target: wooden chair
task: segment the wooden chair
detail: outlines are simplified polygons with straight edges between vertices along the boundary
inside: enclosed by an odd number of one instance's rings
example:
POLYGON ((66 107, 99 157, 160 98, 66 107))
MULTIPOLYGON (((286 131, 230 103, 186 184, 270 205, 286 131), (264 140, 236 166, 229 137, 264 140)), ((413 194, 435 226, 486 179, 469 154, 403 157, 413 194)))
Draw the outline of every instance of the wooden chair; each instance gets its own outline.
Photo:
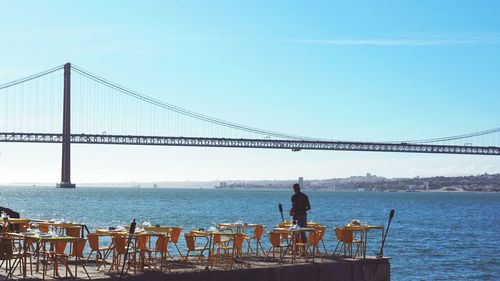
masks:
POLYGON ((14 271, 15 271, 15 266, 13 266, 17 261, 18 260, 14 259, 13 246, 13 239, 1 238, 0 243, 0 268, 5 265, 5 270, 7 274, 6 278, 7 280, 12 276, 14 271))

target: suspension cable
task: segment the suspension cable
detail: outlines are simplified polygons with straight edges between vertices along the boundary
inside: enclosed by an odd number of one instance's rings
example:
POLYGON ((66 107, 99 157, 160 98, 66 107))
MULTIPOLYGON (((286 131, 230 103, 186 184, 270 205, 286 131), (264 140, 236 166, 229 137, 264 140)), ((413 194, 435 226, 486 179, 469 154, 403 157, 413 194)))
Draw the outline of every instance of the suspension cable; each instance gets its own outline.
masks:
POLYGON ((477 132, 475 132, 461 135, 457 135, 453 136, 436 138, 430 139, 426 139, 414 140, 404 141, 402 142, 413 143, 431 143, 447 141, 463 139, 467 138, 480 136, 500 132, 500 127, 499 127, 491 129, 477 132))
POLYGON ((214 124, 252 133, 286 139, 309 140, 319 140, 321 139, 296 135, 286 134, 278 132, 260 129, 239 124, 219 119, 198 113, 170 104, 163 102, 163 101, 146 96, 117 84, 73 65, 73 69, 80 74, 88 78, 121 92, 125 94, 146 102, 177 113, 214 124))
POLYGON ((23 78, 10 82, 0 85, 0 90, 6 88, 13 86, 32 80, 49 74, 57 71, 63 69, 64 65, 60 65, 60 66, 55 67, 45 71, 23 78))

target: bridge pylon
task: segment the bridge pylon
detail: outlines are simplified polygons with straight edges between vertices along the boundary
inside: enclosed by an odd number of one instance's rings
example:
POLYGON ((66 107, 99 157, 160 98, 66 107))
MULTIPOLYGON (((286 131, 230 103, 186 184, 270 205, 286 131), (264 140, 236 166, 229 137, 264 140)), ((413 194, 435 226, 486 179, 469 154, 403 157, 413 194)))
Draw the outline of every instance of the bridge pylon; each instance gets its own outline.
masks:
POLYGON ((64 66, 64 85, 63 92, 64 90, 63 105, 63 122, 62 145, 62 165, 61 182, 55 187, 62 188, 74 188, 77 186, 73 183, 71 183, 71 175, 70 177, 71 165, 70 161, 71 155, 70 151, 71 137, 71 128, 70 130, 71 115, 71 64, 67 62, 64 66))

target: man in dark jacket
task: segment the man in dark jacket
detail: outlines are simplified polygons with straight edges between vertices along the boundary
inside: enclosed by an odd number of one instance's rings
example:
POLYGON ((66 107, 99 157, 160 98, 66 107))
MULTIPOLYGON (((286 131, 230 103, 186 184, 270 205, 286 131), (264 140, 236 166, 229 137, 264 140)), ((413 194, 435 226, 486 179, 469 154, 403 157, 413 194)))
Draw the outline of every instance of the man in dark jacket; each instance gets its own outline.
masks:
MULTIPOLYGON (((292 207, 290 210, 290 214, 300 227, 307 227, 307 211, 311 209, 309 201, 308 196, 300 191, 300 185, 296 182, 293 187, 295 194, 291 198, 292 203, 292 207)), ((301 233, 301 238, 302 242, 306 243, 306 237, 305 233, 301 233)))

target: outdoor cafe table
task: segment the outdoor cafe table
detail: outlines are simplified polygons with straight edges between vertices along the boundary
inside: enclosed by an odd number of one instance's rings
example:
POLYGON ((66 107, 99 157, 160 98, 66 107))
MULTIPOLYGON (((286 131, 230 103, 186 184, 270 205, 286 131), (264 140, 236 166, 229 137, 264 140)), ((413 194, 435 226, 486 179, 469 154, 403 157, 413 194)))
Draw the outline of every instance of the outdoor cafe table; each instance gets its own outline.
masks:
POLYGON ((368 237, 368 234, 370 230, 380 230, 381 232, 381 243, 382 243, 384 232, 384 226, 370 225, 359 225, 347 224, 343 226, 343 229, 352 231, 356 233, 359 233, 360 240, 362 241, 362 255, 364 260, 366 257, 366 253, 368 237))
POLYGON ((291 247, 292 264, 295 261, 297 253, 297 246, 296 244, 299 239, 301 239, 301 233, 311 232, 314 233, 317 231, 315 228, 307 227, 300 227, 292 228, 294 227, 286 228, 281 228, 277 227, 279 228, 275 228, 272 230, 281 233, 288 234, 291 238, 291 243, 289 242, 284 252, 285 254, 291 247))
POLYGON ((247 229, 254 228, 255 228, 259 225, 258 224, 238 223, 218 223, 216 227, 217 229, 222 230, 228 229, 232 231, 235 230, 236 233, 245 233, 247 229))
MULTIPOLYGON (((12 233, 11 232, 4 234, 7 236, 15 239, 19 239, 23 240, 23 255, 22 253, 23 261, 23 266, 22 268, 23 278, 26 278, 26 271, 27 253, 29 246, 26 242, 26 238, 32 239, 37 245, 35 249, 35 254, 38 260, 41 251, 45 255, 46 247, 47 243, 66 242, 71 244, 82 239, 78 237, 62 236, 42 234, 22 233, 12 233)), ((73 274, 68 265, 66 267, 71 277, 73 277, 73 274)), ((54 269, 57 270, 57 265, 54 269)))
POLYGON ((81 234, 81 238, 85 237, 84 236, 84 229, 86 226, 85 224, 77 223, 64 222, 54 221, 39 220, 37 221, 38 225, 45 225, 53 227, 57 229, 59 229, 59 234, 64 234, 63 231, 64 230, 75 228, 78 228, 81 234))
POLYGON ((4 232, 4 233, 9 231, 9 227, 10 225, 14 225, 26 223, 28 223, 32 220, 25 218, 5 218, 1 220, 0 219, 0 224, 2 227, 2 232, 4 232))

